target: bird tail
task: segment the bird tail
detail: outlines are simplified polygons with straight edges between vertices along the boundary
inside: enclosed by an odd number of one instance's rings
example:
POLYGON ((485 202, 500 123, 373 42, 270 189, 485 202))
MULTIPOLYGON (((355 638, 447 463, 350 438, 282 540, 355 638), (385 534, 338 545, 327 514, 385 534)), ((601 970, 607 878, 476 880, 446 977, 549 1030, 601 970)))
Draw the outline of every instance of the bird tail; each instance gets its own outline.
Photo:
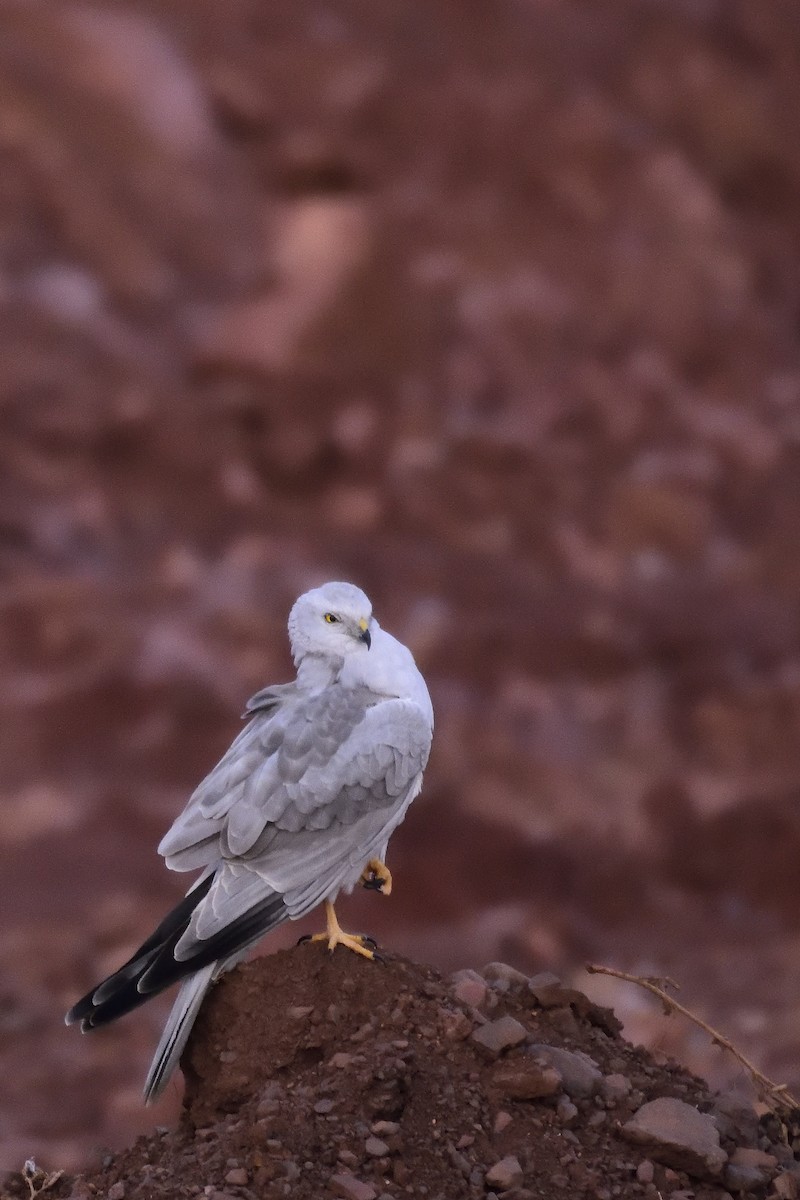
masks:
POLYGON ((83 1033, 112 1021, 137 1007, 175 979, 168 978, 152 987, 143 984, 148 972, 166 960, 173 963, 172 951, 188 925, 194 910, 207 894, 214 881, 214 874, 212 870, 196 882, 183 899, 167 916, 125 964, 93 988, 72 1007, 65 1017, 66 1025, 80 1022, 83 1033))
POLYGON ((145 1103, 152 1103, 161 1095, 179 1061, 206 993, 213 980, 217 962, 212 962, 183 981, 166 1023, 151 1064, 144 1087, 145 1103))

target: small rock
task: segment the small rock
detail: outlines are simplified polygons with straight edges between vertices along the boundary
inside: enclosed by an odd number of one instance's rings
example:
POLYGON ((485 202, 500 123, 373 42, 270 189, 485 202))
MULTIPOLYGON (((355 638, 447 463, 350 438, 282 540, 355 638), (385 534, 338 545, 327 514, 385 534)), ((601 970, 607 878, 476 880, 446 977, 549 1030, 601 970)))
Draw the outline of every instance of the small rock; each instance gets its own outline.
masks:
POLYGON ((354 1060, 355 1056, 342 1051, 334 1053, 329 1062, 330 1066, 336 1069, 346 1069, 350 1067, 354 1060))
POLYGON ((777 1160, 774 1155, 757 1148, 737 1147, 730 1156, 730 1163, 743 1164, 759 1167, 767 1172, 773 1172, 777 1166, 777 1160))
POLYGON ((448 1155, 452 1164, 465 1178, 469 1177, 472 1167, 472 1165, 467 1158, 450 1143, 448 1146, 448 1155))
POLYGON ((262 1090, 256 1112, 256 1117, 265 1117, 270 1116, 278 1111, 281 1105, 284 1094, 283 1089, 276 1081, 272 1081, 262 1090))
POLYGON ((472 1040, 496 1055, 507 1049, 517 1045, 526 1040, 529 1033, 521 1023, 508 1014, 495 1020, 488 1022, 473 1032, 472 1040))
POLYGON ((611 1104, 616 1104, 627 1097, 630 1093, 632 1089, 631 1081, 624 1075, 618 1073, 614 1073, 604 1077, 601 1086, 601 1091, 604 1098, 611 1104))
POLYGON ((746 1165, 728 1164, 724 1172, 724 1183, 733 1193, 741 1193, 759 1191, 763 1188, 763 1175, 758 1168, 746 1165))
POLYGON ((636 1177, 639 1182, 646 1185, 652 1183, 654 1178, 655 1168, 653 1162, 647 1159, 643 1159, 638 1165, 636 1171, 636 1177))
POLYGON ((573 1099, 586 1099, 599 1090, 603 1080, 602 1073, 597 1063, 588 1055, 581 1051, 571 1051, 558 1047, 541 1044, 532 1045, 530 1050, 536 1057, 554 1067, 559 1073, 563 1082, 563 1090, 573 1099))
POLYGON ((776 1200, 797 1200, 798 1194, 798 1181, 795 1175, 787 1171, 779 1174, 772 1180, 772 1194, 776 1200))
POLYGON ((497 1114, 494 1120, 493 1127, 493 1132, 496 1134, 500 1134, 511 1124, 513 1119, 511 1114, 501 1109, 497 1114))
POLYGON ((753 1107, 736 1094, 720 1093, 715 1099, 712 1115, 722 1138, 726 1138, 741 1144, 752 1145, 756 1143, 758 1136, 758 1115, 753 1107))
POLYGON ((561 1075, 556 1068, 532 1057, 526 1057, 498 1065, 492 1076, 492 1083, 504 1097, 512 1099, 535 1099, 553 1095, 564 1090, 561 1075))
POLYGON ((483 968, 482 975, 488 981, 499 991, 507 991, 515 987, 519 988, 528 986, 529 980, 527 976, 512 966, 501 962, 491 962, 483 968))
POLYGON ((551 972, 540 972, 528 980, 528 987, 542 1008, 565 1003, 562 997, 549 1004, 545 1002, 556 992, 563 994, 565 990, 560 978, 551 972), (540 1000, 540 992, 545 999, 540 1000))
POLYGON ((456 999, 475 1008, 480 1009, 486 1004, 488 989, 486 981, 476 972, 466 968, 451 975, 451 990, 456 999))
POLYGON ((365 1146, 366 1153, 371 1157, 381 1158, 389 1155, 389 1147, 386 1142, 373 1135, 366 1139, 365 1146))
POLYGON ((578 1109, 565 1094, 559 1100, 556 1107, 556 1111, 559 1121, 563 1125, 568 1126, 574 1122, 578 1115, 578 1109))
POLYGON ((399 1158, 395 1158, 392 1163, 392 1176, 396 1184, 400 1187, 405 1187, 410 1177, 410 1170, 406 1163, 399 1158))
POLYGON ((123 1181, 118 1181, 109 1188, 107 1195, 109 1200, 124 1200, 125 1194, 125 1186, 123 1181))
POLYGON ((334 1194, 347 1200, 375 1200, 377 1193, 376 1189, 370 1184, 361 1181, 351 1175, 345 1174, 336 1174, 329 1179, 329 1187, 334 1194))
POLYGON ((775 1173, 778 1165, 777 1160, 773 1155, 755 1148, 737 1147, 731 1155, 724 1176, 726 1185, 733 1191, 744 1191, 763 1186, 769 1182, 775 1173))
POLYGON ((322 1115, 330 1113, 335 1106, 336 1101, 327 1097, 316 1102, 313 1107, 315 1112, 322 1115))
POLYGON ((288 1016, 293 1019, 303 1019, 313 1012, 313 1006, 292 1006, 288 1008, 287 1013, 288 1016))
POLYGON ((450 1041, 463 1041, 469 1036, 473 1029, 473 1023, 463 1011, 450 1011, 442 1008, 440 1015, 440 1020, 444 1037, 450 1041))
POLYGON ((246 1186, 249 1181, 249 1176, 247 1170, 241 1167, 230 1169, 224 1178, 226 1183, 235 1186, 246 1186))
POLYGON ((522 1169, 518 1159, 514 1156, 506 1156, 488 1170, 485 1177, 486 1184, 501 1191, 506 1191, 522 1181, 523 1175, 522 1169))
POLYGON ((668 1097, 662 1097, 644 1104, 621 1129, 622 1136, 634 1143, 647 1146, 652 1158, 661 1163, 678 1169, 700 1178, 718 1178, 727 1162, 727 1155, 720 1145, 718 1131, 712 1117, 699 1111, 683 1101, 668 1097))
POLYGON ((380 1137, 393 1136, 400 1132, 400 1123, 387 1120, 376 1120, 370 1127, 372 1133, 380 1137))

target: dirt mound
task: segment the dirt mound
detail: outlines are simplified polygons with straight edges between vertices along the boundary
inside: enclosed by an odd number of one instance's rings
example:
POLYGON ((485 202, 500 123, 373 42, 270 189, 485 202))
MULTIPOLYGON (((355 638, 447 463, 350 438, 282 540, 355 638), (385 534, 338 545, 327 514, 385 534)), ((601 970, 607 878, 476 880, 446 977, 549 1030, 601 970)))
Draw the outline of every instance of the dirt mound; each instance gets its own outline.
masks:
MULTIPOLYGON (((503 1196, 507 1200, 564 1195, 609 1200, 615 1196, 709 1200, 736 1193, 796 1198, 800 1173, 780 1122, 768 1126, 733 1097, 712 1096, 701 1082, 673 1063, 662 1063, 622 1040, 615 1015, 546 974, 529 979, 503 963, 445 978, 399 957, 380 965, 308 944, 242 965, 218 984, 202 1011, 183 1063, 187 1086, 179 1128, 139 1139, 131 1149, 106 1158, 99 1171, 53 1184, 50 1195, 134 1200, 205 1195, 217 1200, 337 1196, 352 1200, 413 1196, 433 1198, 503 1196)), ((23 1179, 8 1182, 9 1194, 26 1195, 23 1179)))

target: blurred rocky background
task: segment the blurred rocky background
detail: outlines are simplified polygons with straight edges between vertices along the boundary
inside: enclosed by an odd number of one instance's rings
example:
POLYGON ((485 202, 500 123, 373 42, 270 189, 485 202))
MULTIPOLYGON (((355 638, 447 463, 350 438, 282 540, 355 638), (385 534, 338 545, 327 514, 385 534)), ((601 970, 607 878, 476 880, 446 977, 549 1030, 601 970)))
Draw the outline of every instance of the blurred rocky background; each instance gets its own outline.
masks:
MULTIPOLYGON (((86 1040, 60 1023, 65 1008, 144 936, 188 882, 165 871, 154 848, 192 788, 232 739, 247 695, 290 674, 284 621, 295 594, 327 577, 352 578, 370 593, 381 621, 411 645, 433 691, 438 727, 424 794, 392 843, 393 897, 355 896, 342 913, 395 949, 449 969, 499 959, 577 979, 620 1013, 630 1035, 720 1080, 730 1070, 716 1048, 630 990, 589 984, 580 968, 589 958, 681 980, 683 998, 776 1076, 800 1085, 800 353, 800 12, 791 0, 324 0, 4 1, 0 2, 0 1156, 0 1166, 73 1167, 177 1112, 177 1087, 155 1111, 141 1109, 140 1086, 169 998, 86 1040)), ((294 925, 266 946, 291 944, 302 930, 294 925)))

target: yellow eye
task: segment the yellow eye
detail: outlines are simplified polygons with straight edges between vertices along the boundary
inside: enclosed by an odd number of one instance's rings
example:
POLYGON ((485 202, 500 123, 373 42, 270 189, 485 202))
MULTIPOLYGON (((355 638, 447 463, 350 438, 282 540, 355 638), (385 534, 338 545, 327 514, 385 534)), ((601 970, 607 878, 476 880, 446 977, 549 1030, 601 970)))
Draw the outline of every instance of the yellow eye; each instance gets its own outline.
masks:
POLYGON ((338 622, 339 618, 332 613, 329 612, 324 614, 324 618, 326 622, 330 624, 338 622))

